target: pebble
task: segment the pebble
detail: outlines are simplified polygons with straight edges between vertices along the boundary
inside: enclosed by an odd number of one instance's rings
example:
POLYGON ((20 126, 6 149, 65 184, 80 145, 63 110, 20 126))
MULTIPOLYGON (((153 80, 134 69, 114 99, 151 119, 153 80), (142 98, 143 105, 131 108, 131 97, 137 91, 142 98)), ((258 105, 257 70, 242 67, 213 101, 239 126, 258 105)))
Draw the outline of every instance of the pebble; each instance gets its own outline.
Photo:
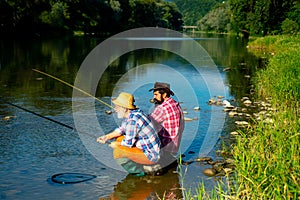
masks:
POLYGON ((247 106, 251 105, 252 103, 249 99, 244 101, 243 100, 243 104, 247 106))
POLYGON ((193 119, 192 118, 184 117, 184 121, 192 121, 193 119))
POLYGON ((212 161, 212 158, 208 157, 199 157, 198 159, 197 157, 195 161, 198 162, 205 162, 212 161))
POLYGON ((200 107, 198 106, 193 108, 195 109, 193 110, 200 110, 200 107))
POLYGON ((109 115, 113 113, 113 111, 109 110, 105 111, 105 113, 109 115))
POLYGON ((249 123, 245 121, 235 121, 235 124, 239 125, 243 125, 241 126, 245 125, 249 125, 249 123))
POLYGON ((14 118, 16 118, 16 116, 6 116, 2 118, 4 121, 8 121, 14 118))
POLYGON ((233 135, 238 135, 240 134, 236 131, 234 131, 229 134, 233 135))
POLYGON ((203 170, 202 173, 207 176, 211 177, 216 175, 217 171, 215 169, 211 168, 207 168, 203 170))
POLYGON ((231 111, 227 114, 231 117, 238 115, 238 113, 234 111, 231 111))

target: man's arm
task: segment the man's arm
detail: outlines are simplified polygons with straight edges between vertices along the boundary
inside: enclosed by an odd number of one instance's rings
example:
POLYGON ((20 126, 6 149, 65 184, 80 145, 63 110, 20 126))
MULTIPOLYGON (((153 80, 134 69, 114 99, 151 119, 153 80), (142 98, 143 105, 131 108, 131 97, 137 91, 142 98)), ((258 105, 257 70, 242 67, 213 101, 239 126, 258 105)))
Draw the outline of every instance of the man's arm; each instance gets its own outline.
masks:
POLYGON ((110 140, 117 137, 121 136, 121 134, 118 130, 114 130, 114 131, 108 134, 101 136, 97 138, 97 142, 104 144, 105 143, 109 140, 110 140))

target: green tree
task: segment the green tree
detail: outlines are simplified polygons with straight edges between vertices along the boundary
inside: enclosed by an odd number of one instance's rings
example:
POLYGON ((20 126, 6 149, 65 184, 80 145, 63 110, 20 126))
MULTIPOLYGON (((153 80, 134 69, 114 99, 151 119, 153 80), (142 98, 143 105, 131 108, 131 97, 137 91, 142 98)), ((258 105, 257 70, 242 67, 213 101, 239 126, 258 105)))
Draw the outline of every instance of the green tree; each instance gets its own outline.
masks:
POLYGON ((292 35, 297 34, 299 30, 299 24, 298 26, 297 22, 294 21, 287 18, 287 19, 283 21, 281 26, 282 32, 283 34, 287 34, 292 35))
POLYGON ((65 21, 66 19, 70 19, 70 16, 68 10, 68 6, 66 3, 60 2, 55 2, 52 6, 51 11, 43 11, 40 17, 41 21, 44 23, 56 28, 61 28, 59 29, 65 28, 65 21))
POLYGON ((199 30, 208 31, 225 32, 229 32, 230 30, 230 14, 229 7, 228 3, 224 2, 225 3, 222 3, 217 6, 202 18, 198 21, 197 26, 201 29, 199 30))
POLYGON ((245 36, 249 36, 249 34, 264 35, 274 33, 278 33, 281 28, 281 23, 290 15, 294 17, 298 15, 291 11, 293 7, 296 13, 297 9, 298 1, 293 2, 289 0, 274 0, 270 1, 262 0, 229 0, 230 7, 231 13, 231 21, 233 29, 237 32, 242 32, 245 36))
POLYGON ((218 2, 223 2, 219 0, 174 0, 174 1, 179 9, 183 17, 183 21, 185 25, 196 25, 198 21, 210 11, 218 2))

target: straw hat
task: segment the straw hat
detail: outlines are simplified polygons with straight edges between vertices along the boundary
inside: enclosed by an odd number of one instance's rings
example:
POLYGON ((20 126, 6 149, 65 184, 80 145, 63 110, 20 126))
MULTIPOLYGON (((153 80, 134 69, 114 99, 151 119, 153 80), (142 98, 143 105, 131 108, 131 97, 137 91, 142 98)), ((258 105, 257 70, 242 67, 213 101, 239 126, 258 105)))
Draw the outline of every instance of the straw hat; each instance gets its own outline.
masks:
POLYGON ((112 102, 116 105, 126 108, 130 109, 132 110, 137 108, 134 104, 135 101, 133 95, 125 92, 121 92, 118 97, 112 100, 112 102))

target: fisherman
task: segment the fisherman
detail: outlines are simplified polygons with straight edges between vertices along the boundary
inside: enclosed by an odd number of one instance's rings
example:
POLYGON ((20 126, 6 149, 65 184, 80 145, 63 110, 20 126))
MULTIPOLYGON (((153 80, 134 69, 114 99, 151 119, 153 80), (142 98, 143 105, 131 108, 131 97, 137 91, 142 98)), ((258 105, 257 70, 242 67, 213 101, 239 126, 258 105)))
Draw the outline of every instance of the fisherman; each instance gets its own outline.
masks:
POLYGON ((122 118, 124 119, 120 127, 116 128, 113 132, 110 133, 97 138, 97 142, 101 143, 105 143, 109 140, 116 138, 116 141, 110 143, 110 147, 114 148, 114 157, 116 161, 120 165, 131 174, 138 176, 146 175, 142 165, 151 165, 155 164, 159 160, 160 152, 160 142, 159 138, 151 121, 150 117, 144 114, 141 109, 137 108, 134 104, 134 97, 131 93, 121 92, 117 98, 112 100, 112 101, 115 106, 114 110, 116 111, 118 118, 122 118))
POLYGON ((170 88, 170 84, 161 82, 156 82, 153 88, 148 91, 153 91, 153 98, 155 105, 154 110, 150 113, 151 118, 154 123, 160 139, 161 141, 161 155, 160 164, 164 166, 161 167, 165 167, 175 161, 177 161, 175 157, 178 152, 184 127, 184 118, 182 110, 180 104, 170 96, 174 96, 174 92, 170 88))

